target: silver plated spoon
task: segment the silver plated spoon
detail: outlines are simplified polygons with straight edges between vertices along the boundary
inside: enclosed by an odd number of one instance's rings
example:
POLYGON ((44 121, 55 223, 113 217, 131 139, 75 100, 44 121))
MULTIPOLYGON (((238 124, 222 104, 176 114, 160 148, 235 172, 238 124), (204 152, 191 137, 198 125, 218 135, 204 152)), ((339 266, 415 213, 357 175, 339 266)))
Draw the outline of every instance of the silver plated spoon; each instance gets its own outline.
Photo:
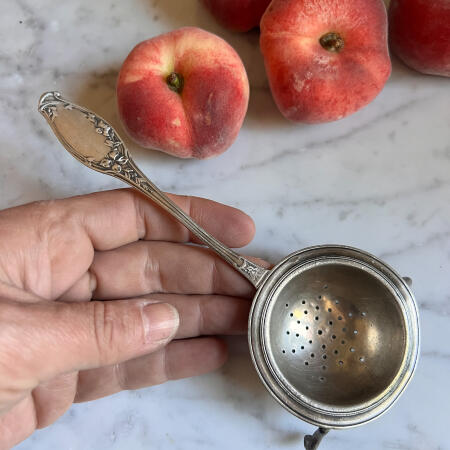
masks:
POLYGON ((318 246, 300 250, 289 255, 269 271, 231 250, 200 227, 148 179, 132 160, 127 148, 111 125, 91 111, 66 100, 57 92, 46 92, 39 100, 39 109, 64 147, 78 160, 89 168, 122 180, 144 194, 186 226, 195 236, 249 280, 257 289, 250 312, 248 337, 250 351, 255 368, 269 392, 283 407, 296 416, 320 428, 312 435, 305 436, 304 443, 307 450, 315 450, 329 429, 346 428, 366 423, 387 411, 399 397, 411 379, 417 363, 419 344, 419 330, 418 313, 409 278, 403 278, 384 262, 372 255, 361 250, 341 245, 318 246))
POLYGON ((172 215, 194 234, 201 241, 213 250, 251 282, 255 287, 259 286, 263 278, 269 271, 262 267, 237 254, 207 232, 195 222, 167 196, 151 182, 132 160, 130 153, 117 133, 105 120, 94 113, 63 98, 59 92, 47 92, 42 95, 39 101, 39 111, 44 115, 56 136, 65 148, 79 161, 86 166, 94 170, 117 178, 134 187, 172 215))

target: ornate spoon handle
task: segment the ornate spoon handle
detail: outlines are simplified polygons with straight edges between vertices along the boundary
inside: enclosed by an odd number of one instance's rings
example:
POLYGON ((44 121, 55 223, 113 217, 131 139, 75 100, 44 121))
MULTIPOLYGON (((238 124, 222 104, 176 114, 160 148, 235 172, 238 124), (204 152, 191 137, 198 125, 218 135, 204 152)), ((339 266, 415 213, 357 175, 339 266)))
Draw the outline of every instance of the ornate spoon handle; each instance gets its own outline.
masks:
POLYGON ((161 191, 144 175, 130 158, 127 165, 131 170, 126 175, 118 174, 116 176, 137 189, 148 197, 172 215, 188 229, 199 239, 210 248, 216 252, 219 256, 231 265, 243 275, 257 288, 267 270, 239 255, 208 233, 161 191))
POLYGON ((230 249, 207 232, 153 184, 137 166, 132 159, 130 153, 113 127, 95 113, 62 98, 59 92, 47 92, 42 95, 39 104, 39 109, 64 147, 80 162, 92 169, 119 179, 140 191, 173 216, 195 235, 200 240, 249 280, 255 287, 259 287, 268 270, 252 262, 230 249))

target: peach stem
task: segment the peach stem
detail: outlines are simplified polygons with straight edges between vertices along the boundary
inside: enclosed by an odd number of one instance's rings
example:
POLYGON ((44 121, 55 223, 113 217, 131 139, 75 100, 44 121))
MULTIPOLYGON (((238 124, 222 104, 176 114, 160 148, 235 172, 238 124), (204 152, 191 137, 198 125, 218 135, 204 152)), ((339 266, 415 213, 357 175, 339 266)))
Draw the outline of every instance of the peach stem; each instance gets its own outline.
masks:
POLYGON ((344 41, 343 39, 338 33, 334 32, 330 32, 325 34, 318 40, 323 48, 328 51, 333 52, 340 52, 344 47, 344 41))
POLYGON ((184 86, 184 79, 182 75, 175 72, 173 72, 167 76, 166 81, 170 89, 180 94, 181 94, 182 91, 184 86))

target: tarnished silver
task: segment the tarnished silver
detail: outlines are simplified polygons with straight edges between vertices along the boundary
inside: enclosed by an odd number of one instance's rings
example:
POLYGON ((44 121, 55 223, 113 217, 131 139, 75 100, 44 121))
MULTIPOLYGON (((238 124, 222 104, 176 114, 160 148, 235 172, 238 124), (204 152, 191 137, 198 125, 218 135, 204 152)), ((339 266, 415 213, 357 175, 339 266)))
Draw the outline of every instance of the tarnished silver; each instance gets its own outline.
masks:
POLYGON ((279 403, 294 415, 320 428, 312 436, 305 436, 305 449, 314 450, 329 430, 360 425, 374 419, 389 409, 402 393, 412 376, 417 363, 419 344, 419 325, 417 308, 410 286, 411 280, 400 276, 384 262, 365 252, 350 247, 334 245, 311 247, 291 254, 269 271, 232 251, 201 228, 150 181, 137 167, 119 136, 105 120, 88 110, 63 99, 58 92, 47 92, 39 100, 39 110, 44 116, 63 145, 76 159, 94 170, 119 178, 140 191, 170 213, 202 241, 249 280, 257 289, 249 317, 249 346, 255 368, 268 390, 279 403))
POLYGON ((249 343, 254 364, 262 380, 273 397, 293 414, 306 421, 323 428, 345 428, 363 424, 379 416, 390 408, 410 381, 417 363, 419 344, 419 324, 416 303, 407 282, 385 263, 368 253, 350 247, 329 245, 309 248, 293 253, 275 266, 255 295, 249 319, 249 343))
POLYGON ((90 168, 124 181, 144 194, 172 215, 194 234, 199 239, 248 279, 256 287, 258 288, 268 271, 233 251, 212 236, 197 224, 180 208, 150 181, 137 166, 132 159, 127 148, 113 127, 105 120, 96 114, 63 98, 59 92, 47 92, 42 95, 39 101, 39 109, 64 147, 80 162, 90 168))

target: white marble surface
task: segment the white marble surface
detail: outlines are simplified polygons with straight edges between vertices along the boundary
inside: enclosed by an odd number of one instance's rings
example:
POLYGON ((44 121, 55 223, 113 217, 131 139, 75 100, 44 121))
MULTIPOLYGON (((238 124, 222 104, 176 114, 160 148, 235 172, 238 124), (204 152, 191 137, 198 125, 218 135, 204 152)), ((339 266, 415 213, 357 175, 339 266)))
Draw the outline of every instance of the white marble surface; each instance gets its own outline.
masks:
MULTIPOLYGON (((311 244, 340 243, 361 247, 385 259, 403 274, 412 276, 421 314, 422 336, 421 358, 415 378, 396 406, 380 419, 357 429, 330 433, 322 445, 323 450, 378 449, 450 450, 450 387, 450 80, 417 75, 394 60, 394 71, 384 91, 369 107, 340 122, 316 126, 294 125, 285 121, 275 108, 269 92, 257 44, 258 34, 234 35, 216 25, 195 0, 38 0, 2 0, 0 23, 0 208, 35 200, 66 196, 120 186, 118 182, 83 168, 60 147, 35 109, 39 96, 44 90, 59 89, 68 97, 95 110, 118 126, 114 86, 120 63, 138 41, 184 25, 197 25, 225 37, 238 51, 246 64, 252 87, 249 112, 236 144, 222 156, 208 161, 181 161, 156 152, 132 150, 148 175, 167 191, 205 196, 243 208, 255 218, 258 235, 246 251, 276 262, 282 255, 311 244)), ((18 448, 22 450, 80 449, 300 449, 303 434, 313 428, 291 416, 271 399, 259 381, 250 363, 245 339, 233 339, 230 362, 219 373, 119 395, 87 404, 74 406, 54 426, 36 433, 18 448)))

